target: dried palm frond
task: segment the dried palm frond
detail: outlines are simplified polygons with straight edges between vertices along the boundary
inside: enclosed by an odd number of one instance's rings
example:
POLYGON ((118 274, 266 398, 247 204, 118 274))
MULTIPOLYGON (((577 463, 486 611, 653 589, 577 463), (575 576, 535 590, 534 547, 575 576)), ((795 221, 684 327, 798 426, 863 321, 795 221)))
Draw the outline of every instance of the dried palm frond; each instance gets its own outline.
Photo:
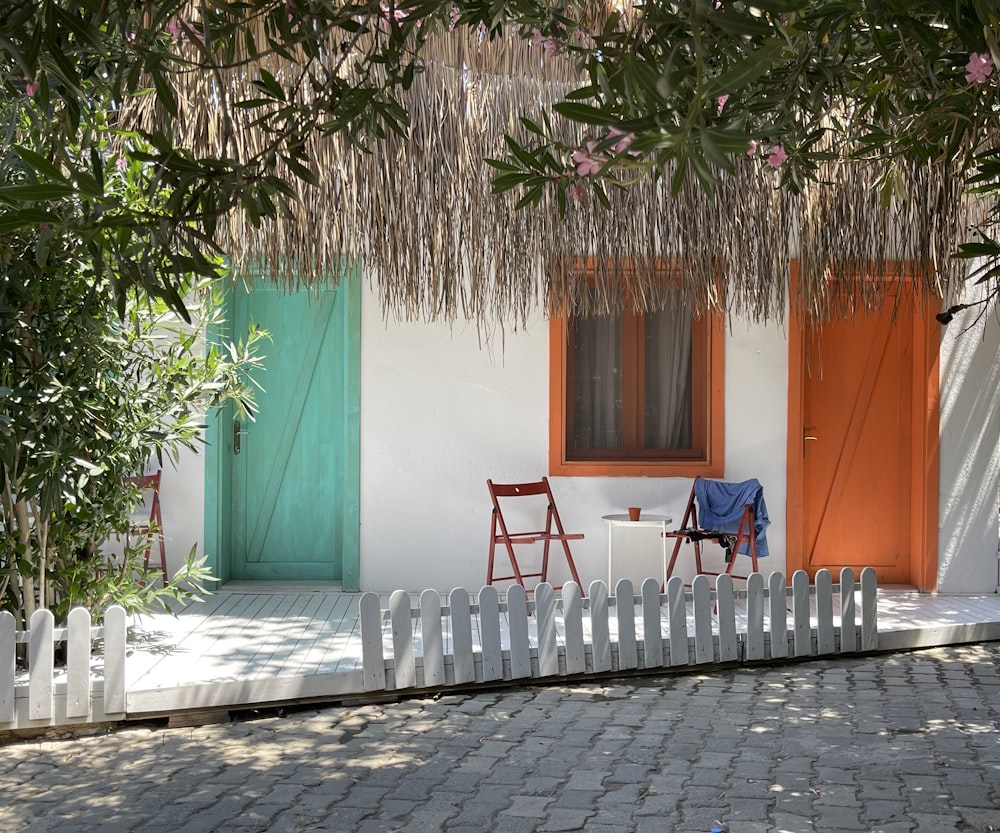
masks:
MULTIPOLYGON (((819 318, 882 303, 891 277, 916 277, 915 289, 938 294, 964 277, 948 256, 975 217, 976 206, 963 192, 961 176, 946 163, 907 165, 891 160, 835 161, 799 196, 778 188, 777 175, 758 159, 742 159, 710 194, 692 177, 672 196, 669 176, 647 176, 627 190, 610 189, 610 210, 591 199, 572 201, 561 219, 552 194, 535 207, 515 211, 516 196, 491 193, 491 170, 484 160, 503 156, 505 134, 524 138, 519 118, 547 111, 581 80, 566 56, 548 56, 518 37, 481 38, 477 33, 460 30, 435 35, 409 91, 399 93, 411 119, 407 138, 392 134, 363 152, 352 146, 346 133, 308 136, 305 149, 319 184, 312 188, 278 165, 297 190, 298 202, 274 222, 257 226, 235 211, 220 226, 221 241, 239 271, 261 268, 280 285, 306 285, 340 279, 346 260, 357 264, 375 289, 386 314, 405 319, 475 320, 482 326, 522 326, 537 309, 600 312, 621 303, 617 274, 628 263, 636 302, 650 310, 668 302, 663 283, 664 265, 680 273, 684 290, 693 308, 733 311, 755 320, 781 317, 786 306, 790 259, 799 256, 801 277, 795 301, 806 314, 819 318)), ((251 96, 255 70, 249 66, 223 73, 185 72, 176 77, 180 114, 173 127, 190 147, 246 159, 259 152, 263 136, 230 104, 251 96)), ((341 44, 332 38, 322 46, 329 72, 350 73, 341 44)), ((292 63, 271 57, 267 69, 282 81, 299 71, 292 63)), ((158 117, 152 108, 133 115, 149 127, 158 117)), ((566 124, 566 141, 580 143, 579 129, 566 124)))

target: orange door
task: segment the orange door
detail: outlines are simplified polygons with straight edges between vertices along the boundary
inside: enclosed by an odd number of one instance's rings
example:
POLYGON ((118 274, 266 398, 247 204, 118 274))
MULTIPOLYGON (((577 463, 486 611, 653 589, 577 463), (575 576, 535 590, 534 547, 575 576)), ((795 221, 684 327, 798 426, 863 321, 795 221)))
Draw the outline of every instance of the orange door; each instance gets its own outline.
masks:
POLYGON ((937 344, 926 313, 906 304, 894 315, 889 311, 813 327, 792 326, 792 369, 790 384, 789 461, 789 570, 806 569, 811 576, 822 567, 837 575, 842 567, 876 567, 879 584, 903 584, 932 589, 936 548, 936 459, 931 452, 936 445, 937 344), (935 408, 927 408, 929 393, 935 408))

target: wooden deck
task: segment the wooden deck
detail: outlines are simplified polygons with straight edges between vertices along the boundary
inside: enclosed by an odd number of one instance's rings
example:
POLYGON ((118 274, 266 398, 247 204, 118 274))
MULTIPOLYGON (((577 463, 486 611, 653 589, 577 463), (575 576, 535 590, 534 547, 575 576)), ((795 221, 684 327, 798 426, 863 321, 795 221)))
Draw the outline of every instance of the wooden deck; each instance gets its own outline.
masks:
MULTIPOLYGON (((327 589, 285 588, 278 590, 235 586, 218 592, 173 614, 139 616, 130 630, 130 651, 126 664, 126 699, 129 718, 140 718, 186 710, 237 707, 325 699, 332 700, 361 695, 361 643, 358 625, 358 595, 327 589)), ((893 650, 1000 639, 1000 595, 945 596, 879 589, 879 650, 893 650)), ((385 636, 387 645, 392 641, 387 626, 385 636)))

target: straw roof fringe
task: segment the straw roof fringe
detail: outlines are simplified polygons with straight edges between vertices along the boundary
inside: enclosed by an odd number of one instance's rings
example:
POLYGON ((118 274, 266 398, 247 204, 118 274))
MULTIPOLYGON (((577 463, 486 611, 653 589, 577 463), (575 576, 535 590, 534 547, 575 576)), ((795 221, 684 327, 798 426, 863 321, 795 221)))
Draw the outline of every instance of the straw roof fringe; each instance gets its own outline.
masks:
MULTIPOLYGON (((412 120, 408 139, 392 134, 366 152, 348 146, 344 135, 310 137, 307 150, 320 185, 314 189, 287 173, 301 200, 274 223, 257 228, 236 211, 221 225, 221 243, 232 255, 238 271, 263 262, 271 279, 287 286, 339 280, 346 259, 357 263, 377 293, 386 314, 403 319, 474 320, 482 327, 521 327, 537 309, 595 313, 620 306, 619 274, 627 263, 634 298, 647 310, 669 304, 664 269, 681 274, 684 293, 695 309, 724 310, 758 320, 781 317, 786 306, 791 257, 800 257, 799 295, 792 301, 814 318, 880 303, 887 294, 885 276, 913 275, 916 289, 937 294, 965 278, 963 266, 948 257, 977 216, 977 205, 963 193, 962 177, 946 164, 894 165, 890 200, 884 199, 885 160, 832 164, 802 196, 779 190, 777 174, 759 159, 742 159, 711 194, 691 177, 673 197, 668 177, 647 176, 628 190, 610 189, 610 211, 591 198, 571 201, 564 218, 559 217, 553 192, 538 207, 514 211, 517 195, 491 193, 492 170, 483 160, 504 156, 504 134, 525 138, 519 116, 536 117, 579 83, 575 68, 561 56, 543 57, 542 51, 515 37, 488 41, 461 30, 434 36, 423 70, 402 98, 412 120)), ((251 95, 247 77, 196 72, 178 76, 181 117, 175 129, 196 147, 248 158, 262 138, 247 124, 225 122, 241 114, 219 104, 219 83, 232 102, 251 95)), ((563 123, 568 143, 584 140, 577 127, 563 123)), ((148 110, 137 116, 148 124, 157 117, 148 110)))

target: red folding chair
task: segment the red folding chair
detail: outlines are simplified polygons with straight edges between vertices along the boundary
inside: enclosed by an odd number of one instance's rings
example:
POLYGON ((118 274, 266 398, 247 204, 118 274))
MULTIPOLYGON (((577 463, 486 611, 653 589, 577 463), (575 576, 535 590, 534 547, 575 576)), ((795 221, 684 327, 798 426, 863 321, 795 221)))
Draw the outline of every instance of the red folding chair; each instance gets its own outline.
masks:
POLYGON ((134 517, 126 533, 126 546, 128 548, 132 534, 146 538, 146 546, 144 556, 144 567, 148 569, 154 538, 159 541, 160 563, 164 581, 168 580, 168 572, 164 538, 162 532, 162 518, 159 494, 162 470, 158 469, 155 474, 129 477, 125 481, 143 492, 148 492, 149 517, 134 517))
POLYGON ((554 541, 560 542, 573 580, 582 588, 582 584, 574 563, 568 541, 584 539, 584 534, 569 534, 565 532, 547 478, 543 477, 539 482, 508 484, 497 484, 490 480, 486 480, 493 505, 492 513, 487 585, 499 581, 514 580, 524 588, 526 578, 536 578, 541 582, 547 581, 550 544, 554 541), (542 502, 538 496, 545 497, 545 518, 542 529, 523 532, 511 531, 501 509, 501 500, 508 504, 514 498, 536 497, 536 501, 522 502, 519 506, 540 510, 542 502), (541 567, 539 572, 523 572, 514 551, 516 546, 531 545, 539 542, 543 544, 541 567), (505 546, 511 563, 512 575, 502 576, 494 575, 495 551, 498 544, 505 546))
MULTIPOLYGON (((666 537, 677 539, 666 572, 667 579, 671 577, 682 546, 686 541, 693 545, 696 574, 717 576, 721 573, 704 570, 701 546, 702 541, 712 541, 722 546, 726 551, 724 573, 738 579, 746 579, 748 575, 734 575, 734 569, 738 554, 749 555, 753 572, 758 572, 758 525, 763 529, 769 524, 764 507, 762 487, 757 479, 738 483, 728 483, 720 481, 706 481, 700 477, 695 479, 679 530, 664 533, 666 537), (748 495, 744 502, 724 497, 724 506, 709 504, 711 492, 706 487, 713 483, 733 495, 748 495), (703 504, 703 515, 714 519, 712 524, 699 523, 699 501, 703 504), (761 517, 756 510, 757 506, 761 507, 761 517), (726 520, 719 521, 720 514, 726 520)), ((767 555, 766 549, 760 555, 767 555)))

